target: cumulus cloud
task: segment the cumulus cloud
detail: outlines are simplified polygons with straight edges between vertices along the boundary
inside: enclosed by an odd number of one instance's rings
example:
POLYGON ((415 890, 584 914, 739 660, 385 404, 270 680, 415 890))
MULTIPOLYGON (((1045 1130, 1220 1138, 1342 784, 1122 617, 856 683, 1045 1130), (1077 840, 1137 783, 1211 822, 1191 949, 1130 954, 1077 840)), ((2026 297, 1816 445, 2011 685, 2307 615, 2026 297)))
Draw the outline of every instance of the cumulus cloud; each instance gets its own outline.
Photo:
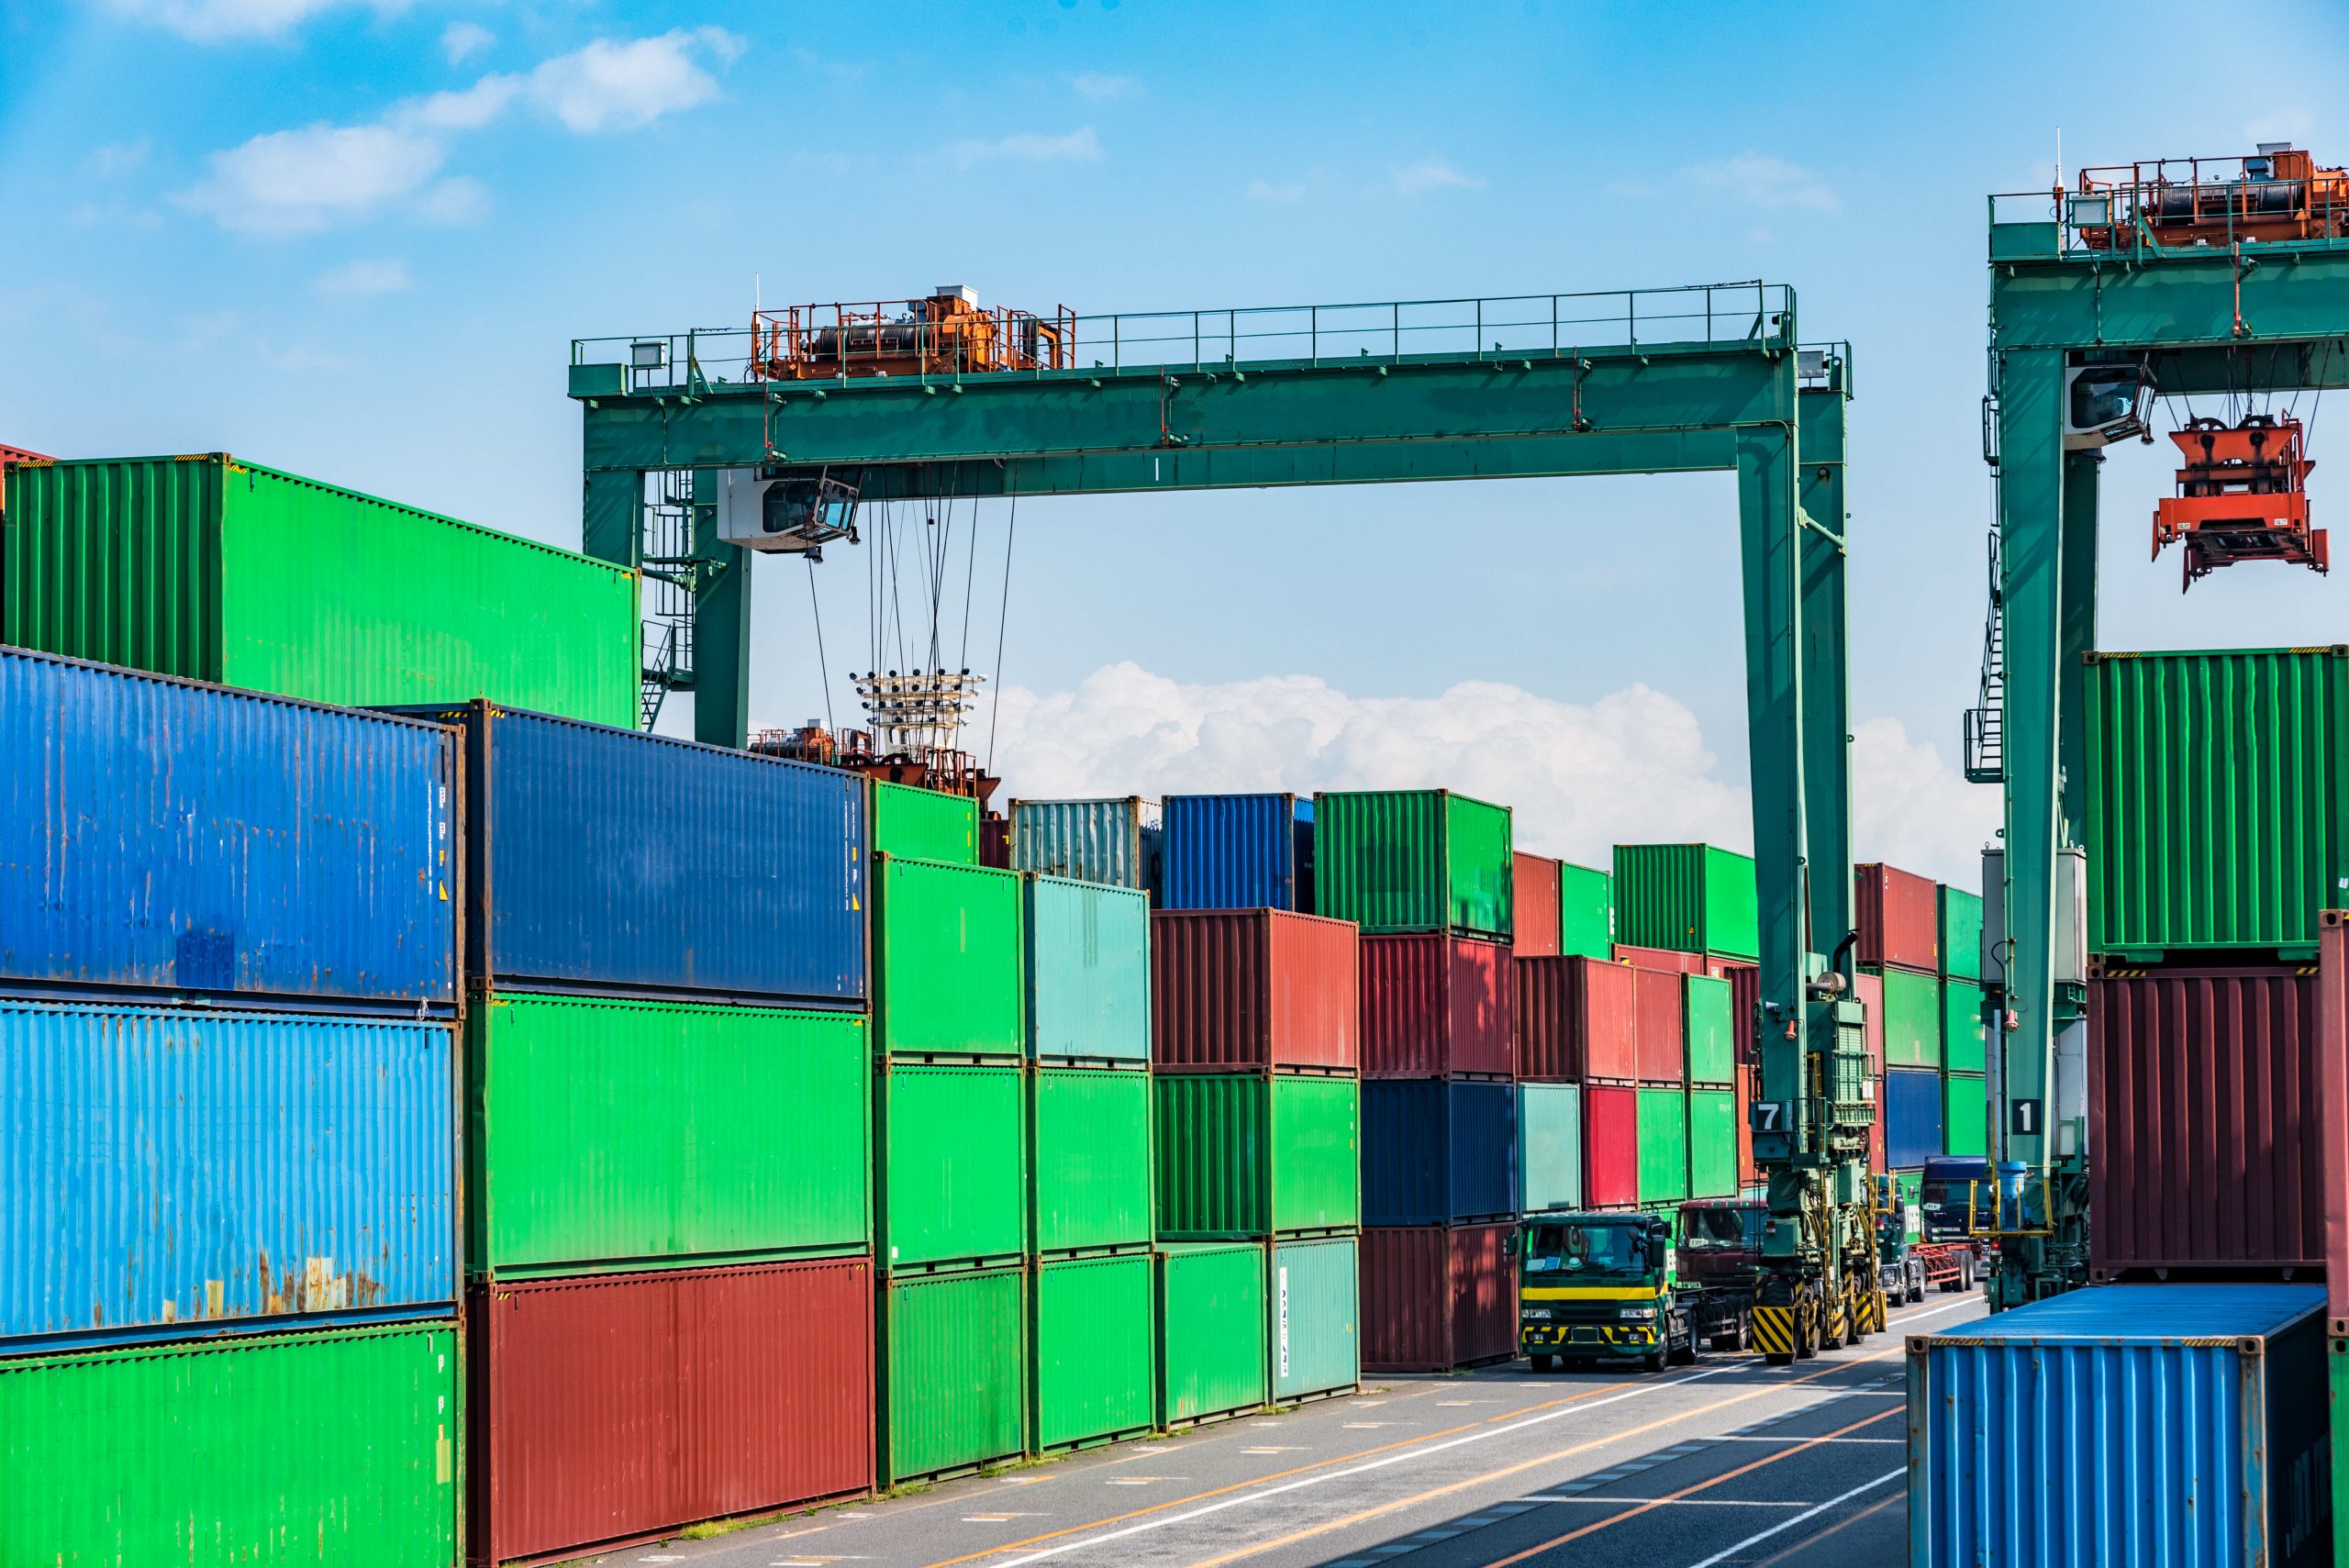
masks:
POLYGON ((530 73, 529 88, 532 99, 574 132, 640 128, 666 114, 705 104, 718 96, 718 84, 699 61, 707 58, 729 63, 741 53, 742 41, 721 28, 705 26, 623 43, 600 39, 575 51, 546 61, 530 73))
POLYGON ((438 140, 387 125, 338 126, 320 123, 295 129, 264 134, 209 157, 209 176, 181 197, 187 206, 210 212, 223 227, 267 232, 297 232, 323 228, 333 221, 369 215, 420 191, 441 168, 446 153, 438 140))
MULTIPOLYGON (((1512 806, 1522 847, 1586 863, 1604 863, 1613 843, 1702 840, 1742 851, 1752 850, 1751 795, 1727 779, 1693 712, 1674 697, 1639 684, 1585 704, 1562 703, 1501 682, 1463 682, 1433 698, 1353 696, 1311 676, 1284 676, 1212 684, 1182 684, 1126 662, 1102 667, 1067 692, 1004 691, 994 754, 1012 794, 1033 797, 1246 790, 1300 792, 1351 787, 1446 787, 1512 806)), ((1859 852, 1971 886, 1980 839, 1997 822, 1997 792, 1966 784, 1932 745, 1910 741, 1898 720, 1876 719, 1856 730, 1854 781, 1859 852)))
POLYGON ((467 59, 494 46, 496 37, 487 28, 471 21, 454 21, 443 30, 440 42, 444 57, 451 66, 461 64, 467 59))
MULTIPOLYGON (((206 43, 248 37, 274 38, 283 36, 315 15, 353 4, 355 0, 106 0, 109 8, 122 15, 158 25, 193 40, 206 43)), ((405 0, 362 0, 372 9, 384 14, 404 8, 405 0)))
POLYGON ((106 145, 94 150, 85 160, 85 169, 95 179, 114 179, 134 172, 145 163, 151 150, 151 141, 145 138, 132 141, 106 145))
POLYGON ((1840 207, 1840 196, 1823 176, 1808 168, 1771 155, 1749 152, 1719 161, 1681 170, 1682 182, 1723 194, 1733 200, 1761 209, 1794 209, 1827 213, 1840 207))
POLYGON ((320 275, 314 283, 319 293, 334 295, 365 296, 404 291, 412 285, 405 262, 398 260, 356 259, 320 275))
POLYGON ((1392 170, 1392 178, 1396 190, 1407 196, 1415 196, 1447 188, 1483 189, 1486 183, 1484 178, 1464 172, 1446 161, 1439 158, 1429 158, 1392 170))
POLYGON ((1085 126, 1063 136, 1052 137, 1035 133, 1017 133, 993 141, 963 139, 947 149, 956 164, 966 167, 986 161, 1004 158, 1038 161, 1099 162, 1104 156, 1094 127, 1085 126))

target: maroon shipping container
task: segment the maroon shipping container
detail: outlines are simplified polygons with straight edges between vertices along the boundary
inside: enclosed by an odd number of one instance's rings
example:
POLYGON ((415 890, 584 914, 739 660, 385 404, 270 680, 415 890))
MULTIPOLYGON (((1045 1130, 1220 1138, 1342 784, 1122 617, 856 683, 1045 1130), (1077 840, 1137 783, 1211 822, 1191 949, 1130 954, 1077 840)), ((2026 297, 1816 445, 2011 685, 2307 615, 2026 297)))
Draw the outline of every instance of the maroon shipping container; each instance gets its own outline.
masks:
POLYGON ((587 1549, 658 1537, 689 1523, 870 1492, 874 1476, 874 1277, 870 1259, 863 1257, 725 1268, 648 1272, 475 1286, 469 1300, 468 1552, 475 1564, 576 1556, 587 1549))
POLYGON ((1361 938, 1361 1065, 1364 1076, 1389 1078, 1479 1077, 1508 1078, 1515 1076, 1515 957, 1507 946, 1487 940, 1431 935, 1384 935, 1361 938))
POLYGON ((1517 1062, 1520 1078, 1538 1082, 1632 1081, 1637 1073, 1636 977, 1627 966, 1586 956, 1525 959, 1515 962, 1517 1062))
POLYGON ((991 815, 982 817, 980 824, 979 863, 985 868, 1007 870, 1011 868, 1010 822, 1008 818, 991 815))
POLYGON ((1583 1089, 1585 1203, 1591 1209, 1636 1205, 1639 1195, 1639 1157, 1637 1089, 1622 1085, 1586 1084, 1583 1089))
POLYGON ((1934 881, 1878 862, 1855 867, 1857 945, 1856 960, 1859 964, 1935 973, 1940 972, 1938 885, 1934 881))
POLYGON ((1368 1228, 1360 1232, 1361 1361, 1364 1373, 1442 1372, 1515 1357, 1518 1340, 1518 1262, 1512 1244, 1517 1227, 1512 1223, 1415 1228, 1368 1228))
POLYGON ((2318 1107, 2325 1058, 2340 1058, 2340 1036, 2326 1043, 2320 1030, 2317 974, 2308 966, 2265 966, 2112 974, 2092 979, 2087 992, 2091 1273, 2099 1282, 2159 1269, 2179 1272, 2321 1268, 2325 1257, 2324 1141, 2318 1107))
POLYGON ((1865 1011, 1864 1035, 1869 1074, 1880 1078, 1885 1069, 1886 1026, 1883 1012, 1883 979, 1878 974, 1858 973, 1854 980, 1854 996, 1863 1004, 1865 1011))
POLYGON ((1616 962, 1649 969, 1672 970, 1684 973, 1719 976, 1727 962, 1709 958, 1704 954, 1614 943, 1611 950, 1616 962))
MULTIPOLYGON (((1752 1119, 1750 1108, 1753 1096, 1753 1075, 1756 1069, 1741 1058, 1734 1068, 1738 1181, 1742 1186, 1758 1182, 1762 1177, 1753 1157, 1752 1119)), ((1873 1135, 1880 1145, 1882 1118, 1879 1115, 1873 1135)))
POLYGON ((1518 957, 1554 956, 1559 953, 1561 912, 1560 862, 1519 851, 1512 854, 1513 904, 1513 950, 1518 957))
POLYGON ((1637 1024, 1636 1075, 1640 1081, 1655 1084, 1681 1084, 1687 1077, 1685 974, 1681 972, 1634 968, 1637 1024))
POLYGON ((2349 1336, 2349 916, 2338 910, 2320 914, 2320 952, 2315 1023, 2319 1041, 2319 1138, 2324 1179, 2321 1200, 2326 1244, 2329 1332, 2349 1336))
POLYGON ((1754 1060, 1757 1048, 1756 1033, 1760 991, 1758 964, 1742 962, 1727 962, 1720 964, 1716 972, 1717 977, 1728 980, 1731 988, 1732 1022, 1735 1061, 1749 1062, 1754 1060))
POLYGON ((1277 1069, 1353 1073, 1359 1067, 1360 940, 1353 923, 1272 908, 1228 911, 1154 911, 1151 917, 1153 1067, 1160 1072, 1228 1073, 1277 1069))

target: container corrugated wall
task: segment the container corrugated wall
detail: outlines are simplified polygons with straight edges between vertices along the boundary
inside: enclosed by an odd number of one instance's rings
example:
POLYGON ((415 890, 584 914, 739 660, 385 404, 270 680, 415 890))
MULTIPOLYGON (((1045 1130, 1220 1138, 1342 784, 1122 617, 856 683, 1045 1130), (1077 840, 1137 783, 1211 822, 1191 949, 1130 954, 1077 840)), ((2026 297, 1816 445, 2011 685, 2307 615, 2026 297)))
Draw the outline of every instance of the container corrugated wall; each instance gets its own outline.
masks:
POLYGON ((2318 977, 2308 966, 2099 977, 2089 985, 2087 1062, 2092 1268, 2099 1280, 2150 1268, 2324 1267, 2327 1182, 2319 1095, 2328 1050, 2339 1052, 2338 1035, 2328 1044, 2319 1019, 2318 977))
POLYGON ((1520 1084, 1519 1087, 1519 1125, 1520 1211, 1525 1213, 1580 1208, 1583 1202, 1584 1166, 1581 1087, 1575 1084, 1520 1084))
POLYGON ((1146 891, 1154 885, 1163 814, 1157 804, 1136 796, 1118 799, 1042 801, 1014 800, 1010 813, 1014 870, 1146 891))
POLYGON ((1159 1425, 1173 1428, 1222 1416, 1248 1413, 1267 1402, 1269 1391, 1267 1257, 1263 1244, 1164 1245, 1156 1252, 1160 1378, 1159 1425))
POLYGON ((474 703, 439 715, 466 728, 468 978, 537 989, 707 993, 831 1005, 852 1003, 866 995, 863 779, 852 773, 474 703))
POLYGON ((253 1337, 0 1361, 0 1562, 148 1568, 163 1563, 309 1565, 317 1568, 448 1568, 459 1547, 459 1338, 447 1322, 253 1337))
POLYGON ((1931 879, 1880 862, 1855 866, 1855 928, 1859 936, 1855 951, 1856 962, 1865 966, 1941 973, 1939 885, 1931 879))
POLYGON ((1151 921, 1148 896, 1140 891, 1033 875, 1025 880, 1023 921, 1026 959, 1029 1055, 1042 1060, 1098 1060, 1146 1063, 1150 1058, 1151 921))
POLYGON ((1951 979, 1943 981, 1942 1062, 1946 1072, 1980 1073, 1987 1070, 1987 1027, 1983 1015, 1984 988, 1967 981, 1951 979))
POLYGON ((1687 1097, 1687 1120, 1690 1197, 1734 1196, 1740 1183, 1738 1125, 1741 1119, 1740 1103, 1733 1089, 1691 1088, 1687 1097))
POLYGON ((1288 794, 1171 795, 1164 799, 1162 847, 1161 905, 1166 910, 1274 908, 1308 913, 1312 911, 1312 803, 1288 794))
POLYGON ((1157 1232, 1167 1240, 1261 1238, 1277 1231, 1350 1229, 1361 1222, 1362 1086, 1353 1079, 1309 1075, 1178 1075, 1158 1077, 1154 1083, 1157 1232))
POLYGON ((1758 956, 1758 893, 1752 857, 1702 844, 1616 845, 1613 870, 1616 935, 1619 944, 1752 960, 1758 956))
POLYGON ((1363 1369, 1367 1372, 1439 1372, 1509 1358, 1516 1351, 1518 1323, 1517 1273, 1509 1244, 1517 1226, 1504 1224, 1364 1229, 1362 1238, 1363 1369))
POLYGON ((1909 1341, 1909 1562, 1916 1568, 2043 1568, 2160 1562, 2301 1568, 2330 1562, 2325 1350, 2320 1286, 2116 1285, 2081 1290, 2005 1312, 1953 1332, 1912 1336, 1909 1341))
POLYGON ((1512 1215, 1518 1210, 1516 1086, 1510 1084, 1462 1081, 1396 1080, 1363 1084, 1362 1193, 1364 1222, 1375 1226, 1431 1225, 1512 1215))
POLYGON ((1566 956, 1610 957, 1616 934, 1612 872, 1562 862, 1559 867, 1560 900, 1560 929, 1558 952, 1566 956))
POLYGON ((1554 860, 1517 851, 1512 854, 1512 949, 1518 956, 1554 956, 1560 952, 1561 916, 1561 863, 1554 860))
POLYGON ((884 857, 876 860, 873 944, 875 1049, 888 1054, 1023 1057, 1028 1050, 1022 880, 1013 873, 884 857))
POLYGON ((1932 975, 1897 970, 1881 972, 1884 1063, 1888 1067, 1937 1068, 1942 1065, 1943 1004, 1940 983, 1932 975))
POLYGON ((1637 1075, 1638 987, 1634 971, 1602 959, 1563 957, 1518 961, 1512 967, 1516 976, 1515 1041, 1519 1075, 1524 1079, 1556 1082, 1631 1081, 1637 1075))
POLYGON ((1637 1091, 1639 1202, 1649 1206, 1675 1203, 1689 1196, 1689 1136, 1687 1095, 1682 1088, 1642 1087, 1637 1091))
POLYGON ((945 1065, 889 1062, 878 1075, 876 1254, 891 1272, 934 1264, 1019 1257, 1028 1248, 1027 1072, 1016 1065, 945 1065))
POLYGON ((451 736, 426 724, 198 685, 0 648, 0 751, 12 761, 0 776, 0 876, 13 895, 0 903, 0 985, 230 996, 414 1009, 456 1002, 456 756, 451 736))
POLYGON ((1687 1077, 1691 1084, 1719 1086, 1731 1084, 1737 1054, 1735 988, 1730 980, 1708 976, 1684 975, 1683 1011, 1687 1077))
POLYGON ((1155 1421, 1154 1260, 1147 1251, 1119 1256, 1039 1262, 1033 1286, 1032 1396, 1030 1444, 1032 1451, 1046 1452, 1146 1432, 1155 1421))
POLYGON ((878 1481, 885 1486, 925 1476, 956 1473, 1021 1454, 1025 1446, 1029 1398, 1027 1298, 1030 1277, 1023 1267, 891 1278, 885 1288, 881 1407, 885 1421, 878 1481))
POLYGON ((1508 946, 1493 941, 1431 935, 1396 935, 1362 938, 1361 1063, 1364 1077, 1514 1076, 1515 1071, 1515 958, 1508 946))
POLYGON ((1943 1137, 1945 1152, 1954 1156, 1987 1157, 1988 1116, 1986 1076, 1981 1073, 1944 1073, 1943 1078, 1943 1137))
POLYGON ((1944 1152, 1943 1090, 1940 1073, 1931 1069, 1892 1067, 1887 1071, 1882 1085, 1880 1113, 1887 1124, 1887 1160, 1893 1169, 1913 1169, 1944 1152))
POLYGON ((1593 1209, 1629 1207, 1638 1202, 1640 1168, 1638 1089, 1626 1085, 1589 1084, 1584 1086, 1584 1202, 1593 1209))
POLYGON ((865 1019, 852 1014, 503 993, 476 999, 468 1013, 469 1265, 475 1273, 515 1277, 642 1264, 871 1251, 871 1067, 865 1019))
POLYGON ((1277 1241, 1272 1248, 1271 1300, 1271 1400, 1278 1404, 1353 1389, 1360 1380, 1360 1348, 1357 1318, 1359 1299, 1359 1240, 1354 1235, 1277 1241))
POLYGON ((1359 1060, 1359 937, 1351 923, 1267 909, 1224 911, 1157 911, 1152 916, 1152 1063, 1160 1073, 1284 1069, 1355 1072, 1359 1060))
POLYGON ((1636 1078, 1645 1084, 1682 1084, 1687 1080, 1686 984, 1691 976, 1674 971, 1633 968, 1636 1000, 1636 1078))
POLYGON ((870 847, 873 854, 969 866, 979 865, 979 812, 976 798, 874 779, 870 786, 870 847))
POLYGON ((2097 954, 2235 949, 2313 951, 2318 911, 2339 901, 2349 870, 2349 769, 2342 760, 2349 737, 2349 646, 2315 649, 2087 655, 2085 687, 2088 946, 2097 954))
POLYGON ((1041 1254, 1146 1244, 1152 1240, 1153 1202, 1152 1081, 1148 1073, 1128 1069, 1087 1069, 1040 1066, 1029 1073, 1032 1176, 1030 1182, 1030 1246, 1041 1254))
POLYGON ((1508 940, 1512 934, 1509 809, 1442 791, 1376 791, 1316 795, 1316 908, 1320 914, 1355 921, 1366 934, 1453 931, 1508 940))
POLYGON ((385 1019, 0 1004, 0 1097, 12 1119, 0 1156, 0 1340, 67 1336, 93 1341, 252 1331, 267 1318, 324 1314, 451 1314, 459 1291, 454 1048, 449 1025, 385 1019))
POLYGON ((624 567, 223 456, 62 462, 15 469, 0 581, 0 641, 340 705, 460 703, 477 696, 622 728, 636 725, 640 669, 637 574, 624 567))

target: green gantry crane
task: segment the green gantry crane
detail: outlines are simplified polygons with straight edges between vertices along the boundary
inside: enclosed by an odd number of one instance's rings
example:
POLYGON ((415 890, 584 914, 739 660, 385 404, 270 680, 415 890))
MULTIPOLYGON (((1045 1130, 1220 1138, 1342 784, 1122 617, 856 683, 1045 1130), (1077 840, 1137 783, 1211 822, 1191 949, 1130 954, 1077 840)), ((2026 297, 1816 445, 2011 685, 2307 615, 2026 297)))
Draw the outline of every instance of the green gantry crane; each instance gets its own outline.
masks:
MULTIPOLYGON (((2004 826, 1996 867, 2004 887, 1985 886, 2004 962, 1991 967, 1990 1137, 2001 1184, 1993 1306, 2014 1307, 2086 1282, 2088 1238, 2086 1026, 2086 790, 2082 656, 2096 646, 2099 473, 2105 444, 2132 437, 2152 440, 2152 403, 2159 395, 2211 396, 2248 406, 2273 394, 2349 384, 2349 183, 2288 145, 2266 145, 2253 158, 2165 161, 2081 172, 2076 186, 1989 198, 1990 391, 1984 404, 1985 456, 1997 476, 1997 530, 1982 706, 1966 717, 1966 774, 2004 786, 2004 826)), ((2229 481, 2222 461, 2191 480, 2191 452, 2179 493, 2210 497, 2232 485, 2263 491, 2228 529, 2188 528, 2169 540, 2185 546, 2188 579, 2243 559, 2321 562, 2321 542, 2287 526, 2273 504, 2298 475, 2229 481)), ((2270 416, 2254 414, 2232 429, 2247 434, 2270 416)), ((2285 432, 2268 424, 2271 456, 2285 432)))
POLYGON ((1793 292, 1762 282, 1620 293, 1089 317, 985 309, 962 288, 916 300, 757 312, 751 327, 573 342, 568 388, 584 413, 584 549, 644 570, 673 607, 647 636, 648 713, 670 684, 693 690, 698 739, 738 747, 746 741, 750 554, 728 540, 806 551, 847 530, 858 501, 1731 470, 1738 478, 1761 962, 1753 1148, 1768 1174, 1772 1217, 1756 1323, 1774 1360, 1788 1361, 1882 1327, 1865 1156, 1873 1104, 1849 962, 1852 878, 1845 584, 1844 413, 1852 384, 1847 349, 1798 347, 1793 292))

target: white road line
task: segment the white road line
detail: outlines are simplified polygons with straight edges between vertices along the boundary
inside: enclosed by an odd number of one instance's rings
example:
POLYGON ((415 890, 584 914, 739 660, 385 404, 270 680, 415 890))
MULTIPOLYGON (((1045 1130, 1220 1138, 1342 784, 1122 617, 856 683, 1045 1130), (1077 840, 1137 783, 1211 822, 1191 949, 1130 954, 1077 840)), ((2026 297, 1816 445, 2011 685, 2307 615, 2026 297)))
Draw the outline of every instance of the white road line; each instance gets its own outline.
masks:
POLYGON ((1812 1444, 1905 1445, 1908 1440, 1904 1438, 1820 1438, 1804 1439, 1795 1435, 1769 1436, 1729 1434, 1713 1440, 1724 1441, 1761 1442, 1777 1444, 1808 1443, 1812 1444))
POLYGON ((1904 1466, 1849 1490, 1732 1545, 1694 1564, 1689 1568, 1713 1568, 1757 1544, 1907 1473, 1904 1466))
POLYGON ((1806 1501, 1679 1498, 1653 1498, 1617 1494, 1604 1496, 1586 1495, 1530 1496, 1522 1500, 1531 1503, 1552 1504, 1581 1503, 1609 1505, 1643 1504, 1653 1507, 1731 1507, 1800 1508, 1811 1506, 1806 1501))

